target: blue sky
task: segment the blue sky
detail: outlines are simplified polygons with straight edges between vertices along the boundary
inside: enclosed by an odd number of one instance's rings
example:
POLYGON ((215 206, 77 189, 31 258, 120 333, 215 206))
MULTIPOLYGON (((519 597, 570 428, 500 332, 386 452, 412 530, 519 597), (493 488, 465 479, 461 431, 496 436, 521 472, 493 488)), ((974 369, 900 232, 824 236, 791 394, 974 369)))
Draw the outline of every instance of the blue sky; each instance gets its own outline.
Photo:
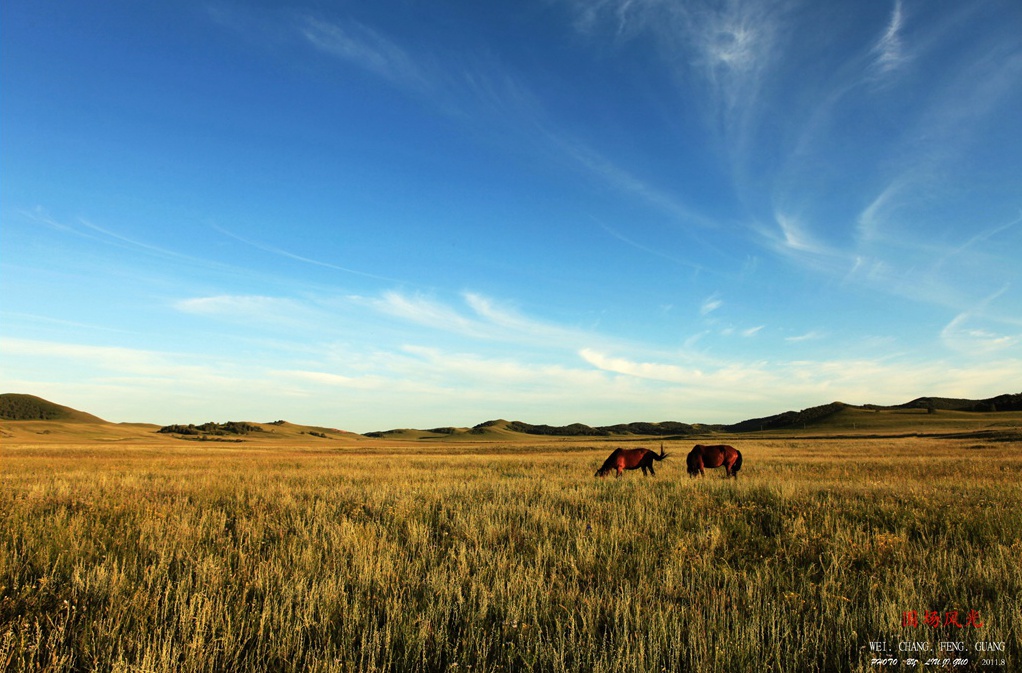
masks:
POLYGON ((1018 2, 819 2, 611 0, 513 2, 235 3, 13 2, 0 6, 0 388, 42 396, 117 421, 288 420, 355 430, 474 424, 497 417, 549 424, 646 421, 728 422, 832 401, 898 403, 923 395, 986 397, 1022 389, 1022 9, 1018 2))

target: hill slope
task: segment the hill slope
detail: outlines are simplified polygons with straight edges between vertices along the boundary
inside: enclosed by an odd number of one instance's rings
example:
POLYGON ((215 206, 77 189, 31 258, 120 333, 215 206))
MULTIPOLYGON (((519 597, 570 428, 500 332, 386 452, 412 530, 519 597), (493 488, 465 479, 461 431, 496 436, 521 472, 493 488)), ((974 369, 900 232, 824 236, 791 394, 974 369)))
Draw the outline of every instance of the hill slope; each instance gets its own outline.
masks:
POLYGON ((735 424, 724 426, 726 431, 739 433, 794 428, 805 428, 811 425, 819 424, 850 407, 842 402, 833 402, 826 405, 812 407, 799 411, 788 411, 767 417, 746 420, 735 424))
POLYGON ((94 423, 107 423, 102 419, 90 414, 51 402, 33 395, 12 393, 0 394, 0 420, 22 421, 37 420, 94 423))
POLYGON ((721 427, 724 431, 732 433, 744 433, 777 430, 799 430, 832 428, 859 429, 872 428, 878 430, 892 431, 899 425, 907 424, 929 426, 945 425, 952 423, 959 425, 979 420, 982 415, 1022 411, 1022 394, 1006 394, 995 397, 979 400, 930 397, 922 397, 900 405, 884 406, 869 404, 858 406, 838 402, 807 408, 800 411, 789 411, 761 418, 750 419, 721 427))

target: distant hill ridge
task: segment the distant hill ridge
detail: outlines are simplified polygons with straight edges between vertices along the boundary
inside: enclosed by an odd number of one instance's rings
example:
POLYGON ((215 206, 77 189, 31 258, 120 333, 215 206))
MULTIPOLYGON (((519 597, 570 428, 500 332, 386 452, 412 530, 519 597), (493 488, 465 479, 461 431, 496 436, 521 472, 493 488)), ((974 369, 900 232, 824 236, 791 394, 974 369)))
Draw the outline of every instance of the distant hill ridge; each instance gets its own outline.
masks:
POLYGON ((984 412, 1009 411, 1022 411, 1022 393, 1017 394, 1005 394, 983 400, 977 400, 931 397, 921 397, 897 407, 898 408, 932 408, 938 410, 969 411, 984 412))
MULTIPOLYGON (((580 437, 603 437, 616 435, 679 436, 700 434, 708 431, 741 433, 790 428, 804 428, 821 423, 848 409, 888 410, 913 409, 972 412, 1022 411, 1022 393, 1001 395, 981 400, 929 397, 921 397, 903 404, 887 406, 868 404, 857 406, 837 401, 796 411, 787 411, 766 417, 750 419, 733 424, 692 424, 670 421, 656 423, 640 422, 593 427, 579 423, 563 426, 535 425, 519 421, 493 420, 476 425, 468 432, 482 434, 487 428, 497 428, 513 432, 536 435, 580 437)), ((456 428, 437 428, 426 432, 453 434, 456 428)), ((380 432, 366 433, 366 436, 385 436, 402 431, 392 430, 380 432)))
MULTIPOLYGON (((580 437, 638 436, 679 437, 710 432, 741 433, 794 428, 802 428, 825 423, 850 411, 869 411, 910 412, 914 410, 988 413, 1022 411, 1022 392, 978 400, 935 397, 921 397, 900 405, 885 406, 869 404, 859 406, 838 402, 746 420, 732 424, 691 424, 673 421, 628 423, 593 427, 580 423, 559 426, 530 424, 520 421, 490 420, 470 428, 440 427, 424 431, 434 437, 476 435, 485 435, 491 432, 510 433, 543 436, 580 437)), ((108 423, 100 418, 29 394, 0 393, 0 421, 56 421, 86 423, 108 423)), ((261 427, 242 422, 211 423, 199 426, 189 425, 166 426, 159 432, 182 434, 245 434, 261 431, 261 427)), ((409 430, 388 430, 366 433, 365 437, 384 437, 408 434, 409 430)), ((268 425, 281 425, 282 420, 268 425)))

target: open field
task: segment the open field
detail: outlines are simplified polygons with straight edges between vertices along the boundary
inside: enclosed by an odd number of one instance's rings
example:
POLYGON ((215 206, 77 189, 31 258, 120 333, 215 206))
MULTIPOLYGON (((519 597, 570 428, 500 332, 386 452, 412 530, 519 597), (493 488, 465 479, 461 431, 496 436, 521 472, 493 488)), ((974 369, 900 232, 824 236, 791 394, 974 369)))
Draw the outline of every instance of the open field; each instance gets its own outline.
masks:
POLYGON ((902 665, 877 668, 869 642, 928 642, 932 651, 889 653, 900 660, 944 658, 970 661, 945 670, 1022 670, 1022 445, 1003 436, 846 438, 834 427, 834 438, 755 436, 727 438, 745 454, 740 480, 724 481, 717 470, 694 482, 684 472, 684 454, 696 440, 666 442, 673 457, 658 465, 656 478, 593 479, 592 473, 621 439, 509 443, 344 441, 279 445, 184 442, 4 442, 0 490, 0 669, 164 671, 535 670, 845 671, 910 670, 902 665), (928 611, 956 615, 963 627, 926 625, 928 611), (938 641, 965 642, 967 651, 950 655, 936 650, 938 641), (1003 642, 1004 651, 978 653, 974 645, 1003 642), (911 611, 917 613, 919 626, 901 626, 911 611))

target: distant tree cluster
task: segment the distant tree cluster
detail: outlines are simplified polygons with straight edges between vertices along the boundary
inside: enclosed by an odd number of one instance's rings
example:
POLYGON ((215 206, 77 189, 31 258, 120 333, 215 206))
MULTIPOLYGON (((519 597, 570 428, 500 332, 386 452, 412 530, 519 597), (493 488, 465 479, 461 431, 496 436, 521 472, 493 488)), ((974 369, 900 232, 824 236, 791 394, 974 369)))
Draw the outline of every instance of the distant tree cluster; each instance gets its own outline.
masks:
POLYGON ((621 424, 600 428, 614 434, 629 434, 659 436, 687 435, 695 433, 695 428, 689 424, 673 421, 668 421, 659 423, 641 422, 636 422, 625 424, 621 424))
MULTIPOLYGON (((678 422, 667 422, 655 423, 641 422, 593 427, 580 423, 576 423, 565 426, 553 426, 544 424, 534 425, 518 421, 507 422, 507 429, 516 432, 534 435, 580 437, 603 437, 619 434, 647 435, 656 436, 684 435, 693 433, 693 426, 678 422)), ((487 421, 474 427, 472 431, 478 434, 484 432, 486 428, 496 425, 502 421, 487 421)))
POLYGON ((401 429, 392 429, 394 430, 376 431, 368 432, 363 434, 363 436, 373 438, 384 438, 391 435, 397 435, 405 431, 401 429))
POLYGON ((208 422, 200 425, 184 425, 176 424, 163 427, 157 432, 168 434, 176 434, 189 436, 208 435, 213 436, 246 435, 252 432, 263 432, 262 427, 244 422, 229 421, 225 423, 208 422))
POLYGON ((583 436, 609 436, 609 431, 599 428, 594 428, 584 424, 579 423, 575 423, 564 426, 553 426, 544 424, 533 425, 517 421, 509 424, 509 429, 526 434, 548 436, 570 436, 574 437, 583 436))

